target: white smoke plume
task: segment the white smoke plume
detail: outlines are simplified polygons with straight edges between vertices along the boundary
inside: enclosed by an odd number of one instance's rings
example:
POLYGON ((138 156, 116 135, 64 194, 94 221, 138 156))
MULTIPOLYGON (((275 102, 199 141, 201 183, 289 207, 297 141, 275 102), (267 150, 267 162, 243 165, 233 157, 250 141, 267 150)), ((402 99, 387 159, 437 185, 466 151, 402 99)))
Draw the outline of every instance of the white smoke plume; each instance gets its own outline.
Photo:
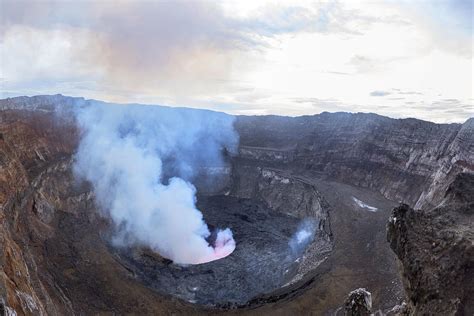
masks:
POLYGON ((300 223, 297 230, 290 239, 289 244, 292 254, 297 256, 301 254, 306 248, 314 239, 317 229, 319 223, 316 219, 307 218, 300 223))
POLYGON ((83 134, 76 156, 74 169, 76 174, 92 183, 97 200, 102 210, 108 214, 116 226, 118 232, 115 239, 121 244, 135 244, 147 246, 163 256, 181 264, 196 264, 215 260, 229 255, 236 247, 230 229, 218 230, 215 245, 210 246, 206 239, 211 234, 201 212, 196 208, 196 189, 189 181, 193 179, 196 167, 204 165, 220 166, 224 164, 221 153, 224 148, 231 152, 235 151, 239 139, 233 128, 233 116, 208 111, 132 105, 116 105, 97 103, 77 111, 77 118, 83 134), (174 177, 169 178, 165 171, 174 177))

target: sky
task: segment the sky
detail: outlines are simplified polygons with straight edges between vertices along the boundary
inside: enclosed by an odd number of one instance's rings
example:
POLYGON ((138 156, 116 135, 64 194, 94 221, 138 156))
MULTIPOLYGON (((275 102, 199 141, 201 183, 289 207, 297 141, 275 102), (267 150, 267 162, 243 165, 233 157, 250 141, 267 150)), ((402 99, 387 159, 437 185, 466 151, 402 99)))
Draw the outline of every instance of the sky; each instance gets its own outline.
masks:
POLYGON ((220 1, 80 1, 46 1, 0 0, 0 98, 22 95, 60 94, 124 103, 140 103, 212 109, 229 113, 251 115, 274 114, 291 116, 343 111, 352 112, 372 112, 396 118, 413 117, 436 122, 462 122, 474 115, 473 76, 473 7, 471 0, 431 1, 411 0, 333 1, 268 1, 260 0, 220 1))

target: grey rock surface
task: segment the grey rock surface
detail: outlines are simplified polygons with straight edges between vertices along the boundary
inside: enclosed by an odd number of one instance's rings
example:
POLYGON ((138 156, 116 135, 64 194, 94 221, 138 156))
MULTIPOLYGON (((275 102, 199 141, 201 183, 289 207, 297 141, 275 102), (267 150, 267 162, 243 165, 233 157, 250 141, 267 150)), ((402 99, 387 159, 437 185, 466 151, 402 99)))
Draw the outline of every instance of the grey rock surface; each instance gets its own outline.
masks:
POLYGON ((372 314, 372 296, 370 292, 363 288, 360 288, 350 292, 344 305, 345 316, 368 316, 372 314))
POLYGON ((439 206, 429 210, 415 210, 406 205, 402 205, 394 210, 388 224, 387 238, 401 263, 404 284, 408 300, 408 309, 410 314, 417 315, 431 314, 444 315, 472 315, 474 311, 474 237, 474 174, 459 174, 447 189, 445 196, 439 206))
POLYGON ((246 158, 291 165, 306 170, 322 173, 332 180, 336 179, 356 185, 371 188, 380 192, 389 199, 422 208, 431 207, 441 200, 447 184, 460 172, 474 172, 474 117, 461 124, 439 124, 413 119, 393 119, 373 114, 323 113, 318 115, 291 118, 274 116, 248 117, 244 116, 238 117, 236 126, 241 138, 240 156, 246 158))

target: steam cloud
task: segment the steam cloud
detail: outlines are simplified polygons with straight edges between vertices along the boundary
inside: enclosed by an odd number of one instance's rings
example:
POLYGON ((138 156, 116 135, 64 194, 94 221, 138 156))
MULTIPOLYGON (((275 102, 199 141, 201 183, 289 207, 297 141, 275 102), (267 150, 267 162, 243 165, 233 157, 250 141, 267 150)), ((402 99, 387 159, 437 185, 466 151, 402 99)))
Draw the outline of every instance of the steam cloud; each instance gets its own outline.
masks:
POLYGON ((196 264, 219 259, 228 255, 235 249, 235 242, 230 229, 218 230, 214 246, 210 246, 206 238, 211 235, 201 213, 196 207, 196 189, 190 182, 196 175, 196 168, 203 165, 218 166, 225 165, 221 154, 223 147, 231 152, 236 149, 238 138, 233 128, 233 117, 221 113, 147 106, 134 106, 95 104, 77 111, 77 119, 84 133, 77 152, 74 169, 76 174, 92 183, 99 206, 110 216, 118 229, 114 240, 120 244, 133 244, 144 245, 177 263, 184 264, 196 264))
POLYGON ((319 221, 315 220, 316 219, 307 218, 300 223, 297 230, 290 239, 289 244, 292 254, 297 256, 301 254, 312 241, 314 240, 315 234, 317 230, 317 226, 319 225, 319 221))

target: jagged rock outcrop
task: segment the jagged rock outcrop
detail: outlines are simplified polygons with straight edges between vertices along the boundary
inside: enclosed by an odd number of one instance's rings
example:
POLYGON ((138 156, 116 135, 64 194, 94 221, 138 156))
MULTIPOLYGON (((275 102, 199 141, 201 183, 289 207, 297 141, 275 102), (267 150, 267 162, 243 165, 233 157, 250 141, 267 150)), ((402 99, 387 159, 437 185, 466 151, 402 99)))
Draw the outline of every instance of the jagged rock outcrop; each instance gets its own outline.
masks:
POLYGON ((448 188, 444 198, 438 206, 430 210, 415 210, 406 205, 402 205, 394 210, 388 225, 387 240, 400 261, 405 288, 408 299, 408 313, 414 315, 472 315, 474 311, 474 246, 474 174, 459 174, 448 188))
POLYGON ((348 297, 344 305, 345 316, 367 316, 371 315, 372 311, 372 297, 370 292, 363 288, 359 288, 349 293, 348 297))
MULTIPOLYGON (((317 190, 314 185, 297 176, 286 174, 280 170, 266 167, 259 167, 235 162, 233 171, 230 191, 230 195, 248 198, 255 198, 263 201, 275 211, 286 214, 290 214, 299 218, 313 217, 319 219, 323 227, 328 215, 325 209, 327 203, 317 190)), ((330 230, 327 226, 327 233, 330 234, 330 230)))

